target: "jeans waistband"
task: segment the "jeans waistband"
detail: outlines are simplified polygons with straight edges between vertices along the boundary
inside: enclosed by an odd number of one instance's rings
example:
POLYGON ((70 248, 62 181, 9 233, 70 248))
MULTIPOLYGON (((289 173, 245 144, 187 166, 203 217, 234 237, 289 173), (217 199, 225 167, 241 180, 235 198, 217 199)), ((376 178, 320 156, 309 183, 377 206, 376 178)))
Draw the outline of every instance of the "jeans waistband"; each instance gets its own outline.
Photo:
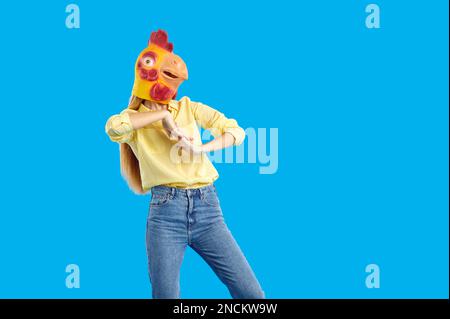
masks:
POLYGON ((196 188, 182 188, 172 187, 164 185, 158 185, 151 188, 151 192, 152 194, 159 193, 169 193, 173 195, 177 193, 190 195, 199 194, 201 195, 206 192, 211 191, 215 191, 216 189, 214 183, 208 185, 196 188))

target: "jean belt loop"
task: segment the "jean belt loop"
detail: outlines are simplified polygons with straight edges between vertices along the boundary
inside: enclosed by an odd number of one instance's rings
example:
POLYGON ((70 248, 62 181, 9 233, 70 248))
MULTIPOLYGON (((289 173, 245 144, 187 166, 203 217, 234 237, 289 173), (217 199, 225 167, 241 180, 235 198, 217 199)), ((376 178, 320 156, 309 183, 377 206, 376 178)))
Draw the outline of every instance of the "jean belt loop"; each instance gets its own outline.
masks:
POLYGON ((176 189, 173 187, 171 187, 171 192, 170 190, 171 198, 173 198, 174 197, 176 189))

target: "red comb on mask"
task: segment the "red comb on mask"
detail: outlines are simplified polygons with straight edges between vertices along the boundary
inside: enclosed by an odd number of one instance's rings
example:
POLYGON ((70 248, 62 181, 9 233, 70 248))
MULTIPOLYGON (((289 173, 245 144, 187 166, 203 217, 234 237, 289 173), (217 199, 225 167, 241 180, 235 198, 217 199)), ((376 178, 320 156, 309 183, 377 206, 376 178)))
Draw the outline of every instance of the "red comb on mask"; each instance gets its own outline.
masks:
POLYGON ((170 52, 174 51, 173 50, 173 44, 170 42, 168 42, 168 33, 163 30, 159 30, 156 32, 152 32, 149 40, 148 45, 152 43, 170 52))

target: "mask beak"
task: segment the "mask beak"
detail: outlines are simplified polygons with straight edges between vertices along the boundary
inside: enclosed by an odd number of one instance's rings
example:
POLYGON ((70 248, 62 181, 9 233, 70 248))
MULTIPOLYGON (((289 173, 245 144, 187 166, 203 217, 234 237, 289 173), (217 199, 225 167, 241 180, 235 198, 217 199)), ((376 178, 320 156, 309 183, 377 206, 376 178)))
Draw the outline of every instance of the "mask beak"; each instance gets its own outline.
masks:
POLYGON ((164 78, 166 80, 170 81, 181 82, 188 79, 188 72, 187 67, 184 61, 177 55, 171 54, 172 55, 167 55, 161 65, 161 74, 164 78))

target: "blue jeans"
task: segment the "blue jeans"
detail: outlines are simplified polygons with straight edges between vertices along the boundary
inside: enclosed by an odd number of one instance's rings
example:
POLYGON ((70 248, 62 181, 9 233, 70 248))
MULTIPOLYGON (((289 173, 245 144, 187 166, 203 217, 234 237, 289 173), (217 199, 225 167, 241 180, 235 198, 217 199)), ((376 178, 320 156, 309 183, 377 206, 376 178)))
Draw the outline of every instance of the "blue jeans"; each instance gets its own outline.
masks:
POLYGON ((186 246, 190 246, 206 261, 223 283, 227 286, 232 298, 249 299, 265 298, 264 293, 251 268, 224 221, 216 189, 213 183, 204 187, 192 189, 183 189, 165 186, 156 186, 151 189, 152 195, 147 223, 147 247, 149 270, 153 298, 168 298, 173 299, 180 298, 180 270, 186 246))

